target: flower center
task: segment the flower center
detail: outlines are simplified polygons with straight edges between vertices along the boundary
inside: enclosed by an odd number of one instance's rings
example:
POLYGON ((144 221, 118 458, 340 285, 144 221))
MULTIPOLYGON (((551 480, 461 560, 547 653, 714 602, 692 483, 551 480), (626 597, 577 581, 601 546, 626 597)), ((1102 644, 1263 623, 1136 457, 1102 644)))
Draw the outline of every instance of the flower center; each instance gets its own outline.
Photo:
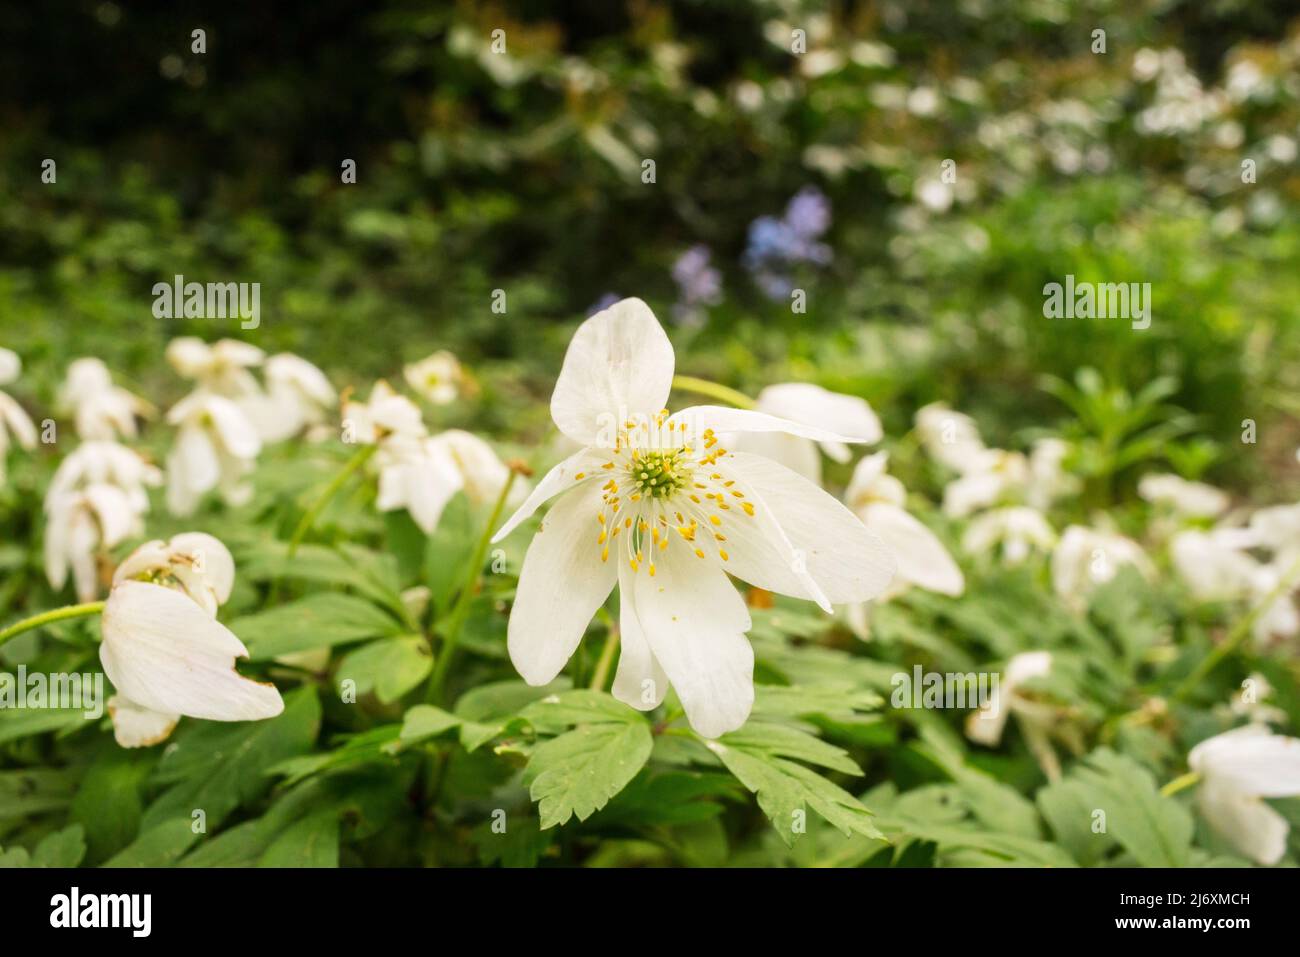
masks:
MULTIPOLYGON (((630 568, 636 573, 644 566, 652 577, 656 572, 655 558, 673 548, 687 548, 700 560, 711 553, 728 562, 726 522, 752 519, 757 511, 735 479, 728 476, 718 463, 728 454, 710 428, 694 439, 678 423, 668 422, 666 409, 655 417, 653 429, 630 421, 619 433, 611 458, 599 467, 609 474, 604 484, 597 519, 599 530, 596 542, 603 561, 608 561, 611 549, 623 551, 630 568)), ((574 478, 579 482, 599 477, 580 471, 574 478)))

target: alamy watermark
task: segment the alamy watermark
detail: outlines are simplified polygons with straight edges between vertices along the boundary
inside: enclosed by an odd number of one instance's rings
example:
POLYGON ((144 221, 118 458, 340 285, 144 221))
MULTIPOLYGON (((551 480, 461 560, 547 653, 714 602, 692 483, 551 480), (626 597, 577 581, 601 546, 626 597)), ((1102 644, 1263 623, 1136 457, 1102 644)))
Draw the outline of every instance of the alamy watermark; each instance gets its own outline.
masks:
POLYGON ((917 664, 911 673, 899 671, 891 679, 892 688, 891 703, 895 709, 962 709, 987 707, 998 691, 999 674, 986 672, 954 673, 926 672, 917 664))
POLYGON ((158 282, 151 288, 154 299, 152 311, 155 318, 168 319, 182 318, 239 319, 241 329, 257 329, 260 324, 260 283, 235 282, 217 283, 185 282, 183 275, 176 274, 173 283, 158 282))
POLYGON ((1064 284, 1055 282, 1048 283, 1043 288, 1044 301, 1043 314, 1046 318, 1061 319, 1121 318, 1130 320, 1134 330, 1146 330, 1151 324, 1151 282, 1107 283, 1076 282, 1073 274, 1067 274, 1064 284))
POLYGON ((88 720, 96 720, 104 714, 104 675, 100 673, 29 673, 24 665, 18 665, 15 674, 0 671, 0 710, 81 709, 88 720))

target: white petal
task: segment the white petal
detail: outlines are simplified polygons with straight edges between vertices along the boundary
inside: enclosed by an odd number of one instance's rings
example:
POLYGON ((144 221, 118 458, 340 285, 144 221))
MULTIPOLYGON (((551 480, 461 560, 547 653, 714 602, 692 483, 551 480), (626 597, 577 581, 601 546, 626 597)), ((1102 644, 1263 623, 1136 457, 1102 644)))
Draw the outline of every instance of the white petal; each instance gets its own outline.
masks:
POLYGON ((719 463, 756 508, 752 519, 733 504, 732 515, 720 529, 727 538, 729 558, 726 571, 767 590, 817 601, 822 605, 858 602, 877 597, 888 585, 896 567, 888 549, 854 514, 832 496, 778 463, 745 453, 731 453, 719 463))
POLYGON ((175 514, 188 514, 201 496, 215 487, 220 477, 220 464, 215 446, 207 432, 202 427, 187 425, 181 428, 167 459, 168 501, 169 507, 175 514))
POLYGON ((652 652, 634 611, 634 574, 626 562, 619 562, 621 604, 620 619, 620 656, 616 675, 611 689, 614 697, 636 709, 644 711, 652 710, 662 702, 669 686, 669 679, 652 652))
POLYGON ((37 433, 34 424, 23 408, 14 399, 0 391, 0 432, 3 432, 6 422, 21 447, 29 450, 35 447, 37 440, 37 433))
POLYGON ((153 584, 125 580, 113 587, 103 613, 100 655, 105 672, 117 690, 133 702, 154 711, 222 721, 252 720, 273 717, 284 709, 278 689, 243 677, 234 670, 235 658, 248 655, 239 639, 182 592, 153 584))
POLYGON ((1283 816, 1257 798, 1242 793, 1223 783, 1207 782, 1198 788, 1196 802, 1205 820, 1241 854, 1262 865, 1275 865, 1285 854, 1289 825, 1283 816))
POLYGON ((607 597, 615 584, 617 556, 601 562, 596 518, 601 504, 601 491, 597 483, 588 483, 558 500, 549 511, 526 553, 508 626, 508 651, 517 670, 530 685, 545 685, 555 678, 576 648, 594 614, 607 597))
POLYGON ((817 485, 821 484, 822 470, 818 445, 813 441, 780 432, 747 432, 733 434, 727 438, 727 447, 735 451, 742 451, 768 458, 783 465, 817 485))
POLYGON ((255 426, 240 406, 233 401, 214 396, 209 398, 207 408, 212 420, 214 430, 225 450, 234 457, 244 459, 253 459, 261 450, 261 441, 255 426))
POLYGON ((1262 726, 1252 725, 1215 736, 1196 746, 1189 756, 1189 765, 1207 778, 1221 779, 1242 792, 1265 797, 1284 797, 1300 795, 1300 739, 1273 734, 1262 726))
MULTIPOLYGON (((861 442, 876 443, 884 436, 879 418, 866 401, 858 397, 833 392, 809 383, 785 383, 764 388, 758 397, 757 404, 759 411, 845 435, 860 437, 861 442)), ((827 448, 827 454, 839 461, 845 461, 833 448, 827 448)), ((843 447, 839 445, 839 451, 846 452, 843 447)))
POLYGON ((653 578, 643 569, 633 577, 633 609, 648 645, 671 682, 695 731, 704 737, 716 737, 743 726, 753 705, 753 652, 745 634, 752 624, 747 607, 723 570, 710 560, 698 560, 687 548, 668 549, 653 578))
POLYGON ((542 504, 567 489, 575 487, 579 481, 585 481, 603 473, 600 467, 606 459, 596 450, 584 448, 553 467, 536 486, 516 511, 495 534, 492 539, 493 543, 501 541, 523 522, 527 520, 542 504), (583 474, 583 480, 576 479, 577 474, 583 474))
POLYGON ((675 362, 672 345, 649 307, 638 298, 624 299, 586 320, 573 335, 552 397, 551 410, 554 421, 564 434, 586 446, 596 445, 603 433, 611 447, 618 428, 629 416, 654 416, 665 406, 671 386, 675 362))
POLYGON ((943 544, 928 527, 902 509, 888 503, 878 502, 869 505, 859 513, 867 529, 879 536, 891 551, 896 563, 896 579, 941 594, 957 596, 964 591, 964 579, 961 571, 943 544))
POLYGON ((711 429, 716 433, 784 433, 826 443, 859 443, 873 441, 861 435, 843 434, 816 426, 778 417, 759 411, 707 405, 685 408, 671 416, 668 421, 692 436, 701 436, 706 429, 711 429))
POLYGON ((109 699, 107 706, 113 725, 115 739, 120 746, 126 748, 146 747, 159 743, 168 737, 179 721, 179 715, 160 713, 140 706, 119 694, 109 699))
POLYGON ((989 747, 996 747, 1000 742, 1010 712, 1004 700, 1009 690, 998 685, 991 689, 987 702, 981 709, 968 715, 965 727, 966 735, 971 741, 989 747))

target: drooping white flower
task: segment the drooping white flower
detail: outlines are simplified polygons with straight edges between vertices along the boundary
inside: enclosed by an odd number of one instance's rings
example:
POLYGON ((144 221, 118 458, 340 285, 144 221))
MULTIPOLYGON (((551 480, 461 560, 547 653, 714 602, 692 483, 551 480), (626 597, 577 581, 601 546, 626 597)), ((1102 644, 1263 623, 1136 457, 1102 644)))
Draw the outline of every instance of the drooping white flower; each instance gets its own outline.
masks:
POLYGON ((1225 544, 1221 536, 1215 533, 1189 529, 1178 532, 1170 541, 1170 555, 1173 568, 1195 598, 1201 601, 1237 600, 1251 593, 1253 582, 1259 573, 1260 563, 1249 555, 1225 544))
POLYGON ((137 419, 149 416, 154 410, 150 404, 125 389, 113 385, 110 372, 102 360, 94 357, 82 357, 70 363, 58 397, 60 407, 73 413, 77 434, 84 440, 91 441, 99 440, 111 441, 120 436, 134 438, 138 434, 137 419))
POLYGON ((380 511, 407 510, 414 521, 426 534, 431 534, 437 526, 446 505, 463 485, 463 479, 449 450, 427 437, 416 438, 394 434, 380 443, 377 461, 379 472, 377 506, 380 511))
POLYGON ((1130 539, 1120 535, 1072 524, 1066 529, 1052 556, 1051 570, 1054 589, 1059 597, 1077 610, 1084 606, 1087 596, 1096 587, 1112 580, 1122 566, 1133 566, 1146 578, 1152 577, 1154 570, 1142 547, 1130 539))
POLYGON ((1020 687, 1032 679, 1046 676, 1051 672, 1052 656, 1048 651, 1034 651, 1017 654, 1008 661, 998 684, 991 692, 988 700, 983 707, 968 716, 966 724, 966 734, 969 739, 984 746, 995 747, 1000 743, 1008 717, 1013 713, 1027 715, 1034 719, 1038 718, 1038 710, 1032 701, 1020 693, 1020 687))
POLYGON ((92 601, 99 592, 99 559, 105 551, 144 530, 140 515, 124 491, 115 485, 95 482, 83 490, 66 492, 46 499, 45 508, 48 520, 45 531, 44 556, 46 575, 51 587, 58 591, 65 586, 70 568, 78 601, 92 601))
POLYGON ((240 398, 239 403, 255 426, 263 442, 279 442, 298 434, 305 428, 324 422, 326 410, 332 408, 337 402, 335 391, 322 371, 309 361, 289 353, 280 353, 267 359, 262 369, 267 391, 240 398))
POLYGON ((407 382, 416 393, 435 405, 444 405, 453 402, 459 395, 465 380, 464 373, 458 360, 453 354, 445 350, 440 350, 423 359, 405 366, 403 372, 407 382))
POLYGON ((1166 506, 1178 515, 1195 518, 1209 518, 1219 515, 1228 507, 1229 499, 1226 493, 1208 484, 1186 480, 1174 474, 1147 474, 1139 481, 1138 490, 1140 496, 1148 502, 1166 506))
POLYGON ((941 403, 933 403, 919 409, 915 416, 916 431, 928 455, 945 466, 959 473, 964 473, 978 467, 985 447, 974 420, 965 414, 953 410, 941 403))
POLYGON ((231 399, 240 399, 260 395, 261 388, 250 369, 260 365, 266 357, 261 349, 239 340, 223 339, 210 345, 195 337, 179 337, 169 343, 165 354, 167 360, 181 377, 196 381, 201 389, 231 399))
POLYGON ((108 703, 117 742, 125 748, 152 745, 166 738, 182 716, 221 721, 259 720, 276 716, 284 710, 277 688, 241 676, 235 669, 235 659, 248 656, 245 646, 215 618, 217 607, 228 598, 234 581, 234 564, 229 552, 219 540, 202 533, 185 533, 166 542, 152 541, 133 552, 119 567, 102 618, 101 664, 118 694, 108 703))
POLYGON ((1188 760, 1190 768, 1202 777, 1196 795, 1196 803, 1204 819, 1242 855, 1262 865, 1274 865, 1285 855, 1289 824, 1284 816, 1261 799, 1300 796, 1300 739, 1275 735, 1264 725, 1247 725, 1205 740, 1191 750, 1188 760))
MULTIPOLYGON (((493 504, 510 476, 510 468, 498 455, 491 445, 477 436, 465 431, 453 429, 441 433, 429 440, 431 445, 445 452, 451 459, 460 476, 462 488, 468 499, 475 505, 493 504)), ((507 501, 521 501, 527 494, 526 484, 516 482, 507 501)))
POLYGON ((237 403, 219 395, 200 389, 178 403, 167 414, 167 421, 178 428, 176 439, 167 459, 167 503, 172 513, 179 516, 192 514, 204 494, 214 489, 219 490, 223 500, 232 505, 244 504, 251 497, 252 489, 243 479, 251 472, 262 443, 255 427, 237 403))
MULTIPOLYGON (((757 397, 756 408, 760 412, 804 425, 846 435, 861 436, 864 443, 873 444, 882 438, 883 432, 879 419, 868 403, 859 397, 831 392, 816 385, 805 383, 783 383, 764 388, 757 397)), ((761 455, 777 461, 817 484, 821 483, 821 462, 818 448, 837 463, 849 462, 850 451, 843 442, 818 442, 783 432, 749 432, 725 437, 724 441, 736 450, 761 455)))
POLYGON ((618 583, 621 609, 621 655, 612 693, 642 711, 657 707, 671 682, 695 731, 712 738, 743 725, 753 703, 753 652, 746 638, 751 617, 728 572, 763 589, 815 601, 829 612, 832 604, 868 600, 887 587, 894 568, 886 548, 839 502, 792 470, 760 455, 726 451, 717 437, 722 433, 783 431, 816 441, 855 441, 862 436, 844 436, 752 411, 701 405, 670 416, 664 408, 673 381, 674 353, 663 329, 643 301, 626 298, 585 321, 572 338, 550 405, 557 427, 584 447, 552 469, 493 539, 499 541, 547 500, 558 496, 526 552, 508 628, 508 648, 515 667, 531 685, 552 681, 576 648, 592 616, 618 583))
MULTIPOLYGON (((4 483, 6 476, 5 466, 11 434, 21 448, 29 450, 35 447, 37 440, 36 428, 21 405, 6 393, 0 390, 0 483, 4 483)), ((0 347, 0 385, 8 384, 16 380, 21 372, 21 361, 15 352, 0 347)))
POLYGON ((1080 478, 1064 470, 1064 462, 1070 451, 1070 445, 1059 437, 1045 437, 1035 441, 1028 458, 1028 473, 1025 494, 1025 503, 1041 512, 1045 511, 1057 500, 1077 493, 1081 485, 1080 478))
POLYGON ((983 512, 971 521, 962 539, 962 550, 973 555, 987 555, 997 550, 1001 561, 1008 565, 1020 564, 1035 552, 1049 553, 1056 542, 1056 534, 1041 512, 1028 506, 1011 506, 983 512))
POLYGON ((944 490, 943 511, 949 516, 959 518, 969 516, 975 511, 995 505, 1008 498, 1022 494, 1028 483, 1028 462, 1024 454, 998 449, 983 449, 969 452, 971 457, 966 471, 947 485, 944 490))
POLYGON ((71 452, 59 465, 52 478, 46 496, 47 505, 59 497, 94 485, 105 484, 115 486, 125 494, 133 510, 139 514, 145 514, 149 508, 147 488, 161 486, 163 479, 162 472, 136 451, 116 441, 85 441, 71 452))
POLYGON ((385 380, 379 380, 372 389, 369 399, 365 403, 351 400, 344 403, 343 414, 344 441, 371 444, 381 442, 389 437, 406 438, 419 438, 427 433, 419 408, 409 399, 393 390, 385 380))
POLYGON ((889 460, 886 451, 863 458, 857 465, 845 497, 850 507, 868 529, 879 537, 893 554, 896 564, 895 576, 884 597, 893 597, 912 586, 954 597, 964 592, 964 576, 945 546, 929 528, 905 510, 906 492, 900 481, 882 471, 889 460))

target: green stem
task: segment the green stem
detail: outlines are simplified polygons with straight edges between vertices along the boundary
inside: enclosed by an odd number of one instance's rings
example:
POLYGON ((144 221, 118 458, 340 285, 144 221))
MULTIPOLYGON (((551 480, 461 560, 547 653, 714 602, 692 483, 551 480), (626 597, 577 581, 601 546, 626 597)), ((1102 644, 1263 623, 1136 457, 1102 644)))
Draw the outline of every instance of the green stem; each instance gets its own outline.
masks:
POLYGON ((442 645, 428 687, 427 700, 434 704, 439 702, 471 600, 477 588, 488 546, 497 527, 508 496, 518 473, 513 468, 503 485, 484 530, 477 544, 469 565, 469 574, 447 619, 442 645))
POLYGON ((1239 647, 1250 634, 1253 626, 1259 618, 1277 599, 1291 591, 1295 584, 1294 579, 1300 572, 1300 560, 1297 560, 1279 579, 1277 585, 1242 618, 1223 641, 1211 651, 1175 690, 1173 696, 1177 700, 1183 699, 1189 694, 1221 663, 1239 647))
POLYGON ((288 545, 287 557, 292 558, 302 540, 320 514, 351 476, 359 470, 375 453, 378 448, 377 444, 367 444, 357 451, 330 483, 304 513, 294 530, 288 545))
POLYGON ((1191 771, 1172 780, 1163 786, 1159 791, 1162 796, 1169 797, 1196 784, 1201 780, 1201 775, 1197 772, 1191 771))
POLYGON ((607 636, 589 686, 591 690, 603 691, 618 648, 620 643, 620 633, 618 627, 611 622, 607 629, 607 636))
POLYGON ((673 387, 680 390, 691 392, 722 401, 740 408, 752 410, 756 408, 756 402, 745 394, 725 386, 706 380, 694 377, 681 375, 675 375, 673 379, 673 387))
POLYGON ((105 606, 105 601, 94 601, 65 607, 44 612, 19 621, 0 631, 0 645, 25 632, 55 622, 102 613, 105 606))

